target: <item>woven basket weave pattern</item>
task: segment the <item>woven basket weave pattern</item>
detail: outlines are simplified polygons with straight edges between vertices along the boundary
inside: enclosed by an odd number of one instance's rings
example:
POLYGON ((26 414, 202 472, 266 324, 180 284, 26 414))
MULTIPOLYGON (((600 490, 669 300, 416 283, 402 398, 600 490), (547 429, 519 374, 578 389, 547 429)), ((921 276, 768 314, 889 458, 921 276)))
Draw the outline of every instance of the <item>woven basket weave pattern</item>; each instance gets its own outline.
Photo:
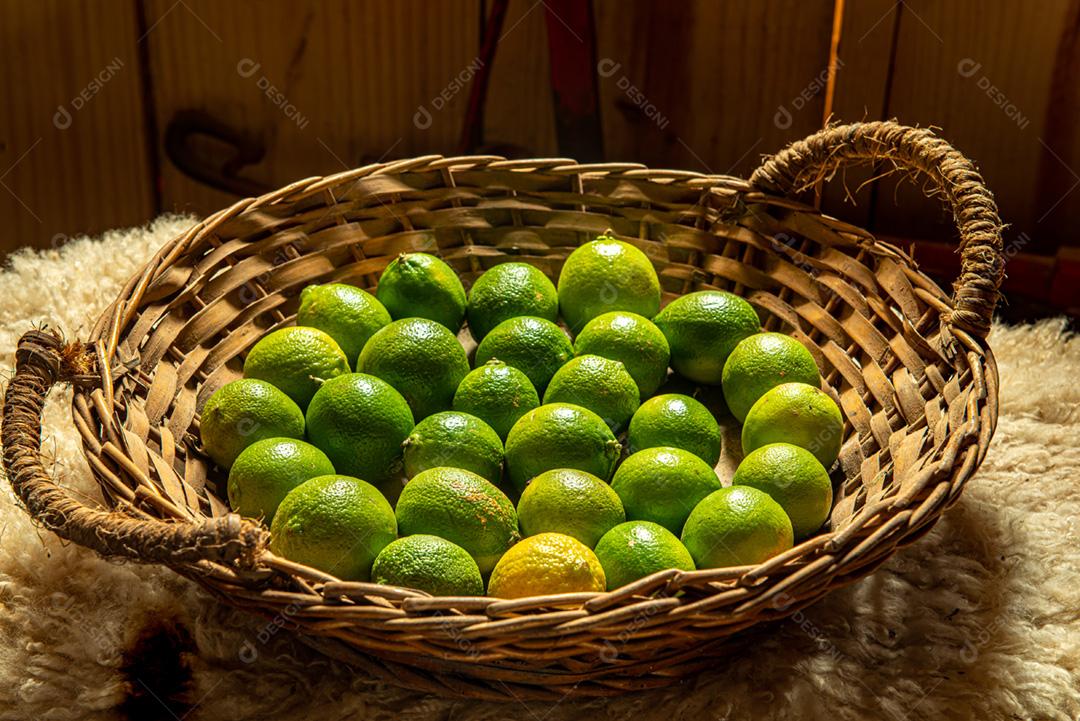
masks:
POLYGON ((494 157, 423 157, 300 181, 261 198, 245 200, 205 220, 162 249, 94 327, 86 346, 63 348, 47 334, 29 334, 20 348, 21 382, 13 381, 4 428, 5 460, 17 492, 44 525, 103 553, 168 564, 235 604, 298 628, 307 642, 376 675, 437 693, 494 698, 559 698, 569 693, 601 695, 660 685, 703 667, 734 633, 792 613, 869 572, 901 545, 921 536, 956 497, 986 452, 997 419, 997 372, 985 340, 1001 277, 1001 228, 992 199, 969 161, 931 133, 888 122, 829 129, 768 159, 750 181, 620 164, 581 166, 564 159, 509 161, 494 157), (758 566, 656 574, 615 592, 519 599, 435 598, 407 589, 342 581, 269 554, 265 531, 228 512, 223 474, 208 463, 198 447, 198 410, 213 391, 240 376, 244 354, 268 330, 293 323, 300 291, 308 284, 341 281, 372 289, 384 267, 402 251, 436 252, 457 270, 467 285, 495 264, 509 260, 529 262, 555 280, 568 253, 607 229, 645 251, 659 272, 665 301, 694 290, 723 289, 743 296, 767 315, 766 329, 790 333, 810 349, 847 421, 829 530, 758 566), (954 211, 961 231, 963 271, 952 297, 920 272, 904 251, 788 197, 843 167, 876 160, 927 174, 954 211), (33 445, 39 431, 40 407, 31 402, 59 379, 77 383, 73 412, 92 468, 116 513, 83 508, 43 476, 33 445))

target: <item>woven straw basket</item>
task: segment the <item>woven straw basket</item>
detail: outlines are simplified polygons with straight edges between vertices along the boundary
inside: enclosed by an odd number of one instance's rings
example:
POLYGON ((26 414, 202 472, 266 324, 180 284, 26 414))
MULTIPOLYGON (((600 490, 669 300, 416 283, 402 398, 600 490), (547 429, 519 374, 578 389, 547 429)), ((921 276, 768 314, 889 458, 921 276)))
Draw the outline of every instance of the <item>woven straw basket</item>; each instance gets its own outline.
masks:
POLYGON ((971 162, 928 130, 875 122, 828 128, 767 159, 749 180, 621 164, 579 165, 565 159, 508 161, 498 157, 424 157, 369 166, 329 177, 306 179, 214 214, 162 248, 97 322, 85 343, 62 344, 53 334, 33 330, 20 341, 16 372, 7 390, 3 434, 5 468, 17 494, 42 526, 106 556, 167 565, 233 603, 297 631, 308 644, 375 677, 440 694, 498 699, 606 695, 665 685, 714 662, 736 632, 792 614, 834 589, 868 574, 902 545, 921 537, 956 498, 983 458, 998 418, 998 376, 986 339, 1002 275, 1001 224, 991 195, 971 162), (405 250, 439 253, 469 283, 487 268, 507 260, 526 261, 555 279, 570 250, 608 229, 644 250, 658 269, 666 301, 689 291, 714 288, 740 293, 768 317, 766 328, 791 333, 812 351, 847 420, 833 511, 827 530, 758 566, 658 573, 616 591, 502 600, 487 597, 436 598, 409 589, 343 581, 270 554, 265 530, 227 510, 222 472, 207 462, 198 443, 199 410, 212 391, 240 376, 243 355, 266 331, 292 322, 303 286, 337 280, 371 288, 388 262, 405 250), (959 229, 962 270, 951 297, 921 272, 905 252, 793 198, 839 170, 867 162, 922 175, 952 211, 959 229), (40 460, 40 417, 46 394, 57 381, 74 383, 73 417, 110 509, 87 508, 51 481, 40 460))

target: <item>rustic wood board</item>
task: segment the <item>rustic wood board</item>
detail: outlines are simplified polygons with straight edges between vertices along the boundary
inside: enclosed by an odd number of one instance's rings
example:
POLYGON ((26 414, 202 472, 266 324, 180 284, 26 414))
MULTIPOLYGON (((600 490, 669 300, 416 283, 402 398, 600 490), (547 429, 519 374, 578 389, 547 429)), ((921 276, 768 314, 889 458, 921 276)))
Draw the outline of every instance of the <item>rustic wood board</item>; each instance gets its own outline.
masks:
MULTIPOLYGON (((844 4, 840 39, 838 47, 838 68, 831 118, 833 122, 845 123, 886 119, 886 108, 899 4, 892 0, 847 0, 844 4)), ((867 183, 873 176, 872 169, 858 169, 841 174, 823 189, 822 207, 826 212, 863 227, 870 225, 876 193, 872 192, 873 183, 867 183)))
POLYGON ((138 35, 132 3, 126 0, 94 4, 63 2, 58 0, 0 1, 4 32, 0 48, 0 84, 4 98, 0 119, 0 211, 6 224, 0 254, 25 245, 41 248, 58 247, 70 237, 143 222, 153 216, 153 186, 148 159, 138 56, 138 35))
MULTIPOLYGON (((605 157, 611 160, 630 161, 709 172, 748 174, 762 157, 820 126, 833 5, 831 0, 737 3, 696 0, 680 4, 676 14, 669 3, 651 0, 629 4, 615 0, 596 0, 597 58, 605 157), (749 74, 743 58, 762 57, 749 74), (790 105, 789 118, 780 107, 790 105)), ((508 144, 542 155, 559 154, 555 138, 544 14, 547 6, 534 0, 512 0, 494 67, 485 126, 486 140, 495 147, 508 144)))
MULTIPOLYGON (((1078 18, 1069 16, 1071 3, 1066 0, 1045 0, 1034 5, 1003 0, 958 0, 948 3, 909 0, 900 7, 895 64, 885 114, 906 123, 937 126, 943 136, 975 161, 998 199, 1003 219, 1012 225, 1005 239, 1013 251, 1050 251, 1063 240, 1076 244, 1076 232, 1069 220, 1080 208, 1080 150, 1075 122, 1080 90, 1074 73, 1065 73, 1068 82, 1056 89, 1051 85, 1057 56, 1064 43, 1066 62, 1080 63, 1080 56, 1072 46, 1078 18)), ((921 187, 888 181, 879 185, 874 224, 896 235, 921 238, 954 238, 953 219, 933 200, 925 199, 921 187)))
POLYGON ((551 88, 544 4, 538 0, 512 0, 509 4, 491 74, 484 125, 485 146, 498 154, 526 157, 550 157, 558 155, 551 88))
MULTIPOLYGON (((342 0, 303 4, 282 0, 219 2, 215 0, 148 0, 148 22, 156 24, 148 37, 156 114, 161 134, 178 111, 204 110, 265 148, 264 158, 240 173, 270 188, 307 176, 329 174, 369 162, 455 150, 479 42, 479 0, 448 0, 436 3, 415 0, 350 2, 342 0)), ((235 196, 197 184, 166 161, 162 163, 164 207, 207 213, 235 202, 235 196)))
POLYGON ((762 155, 772 152, 820 127, 824 97, 823 73, 827 65, 833 6, 832 0, 766 0, 744 3, 698 0, 679 4, 680 13, 673 12, 671 3, 658 0, 629 4, 615 0, 597 0, 598 56, 608 77, 601 79, 602 115, 607 157, 669 167, 746 176, 759 164, 762 155))
MULTIPOLYGON (((162 209, 208 213, 233 203, 238 194, 214 190, 180 172, 163 152, 164 132, 178 112, 196 111, 222 122, 263 150, 263 157, 240 171, 256 187, 267 187, 376 160, 458 150, 466 99, 478 66, 481 28, 491 4, 482 0, 323 2, 184 0, 120 0, 93 4, 0 0, 6 19, 0 76, 7 91, 0 129, 0 202, 9 226, 1 251, 25 244, 47 247, 72 235, 143 222, 162 209)), ((1058 246, 1080 245, 1069 220, 1080 208, 1080 140, 1073 121, 1080 113, 1080 5, 1064 0, 1045 0, 1036 12, 1010 0, 904 0, 846 0, 832 115, 839 121, 896 117, 905 123, 932 125, 978 163, 1000 203, 1012 252, 1053 253, 1058 246)), ((595 0, 600 101, 606 159, 748 176, 764 155, 817 129, 821 124, 835 0, 767 0, 751 3, 691 0, 674 7, 659 0, 595 0)), ((514 155, 557 156, 545 15, 549 5, 535 0, 512 0, 493 67, 485 121, 485 149, 514 155)), ((822 206, 829 212, 892 235, 952 241, 953 220, 917 187, 886 181, 865 187, 853 206, 840 182, 826 187, 822 206)), ((848 173, 845 186, 853 191, 871 176, 870 170, 848 173)))

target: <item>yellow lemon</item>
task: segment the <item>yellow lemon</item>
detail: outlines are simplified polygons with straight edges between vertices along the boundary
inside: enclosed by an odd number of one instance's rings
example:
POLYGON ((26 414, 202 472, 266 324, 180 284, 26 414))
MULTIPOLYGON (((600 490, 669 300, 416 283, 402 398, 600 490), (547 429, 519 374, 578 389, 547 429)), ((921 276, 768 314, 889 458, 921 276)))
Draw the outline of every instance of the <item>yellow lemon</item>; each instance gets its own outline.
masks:
POLYGON ((600 562, 591 549, 571 536, 558 533, 542 533, 522 540, 508 550, 497 563, 490 577, 488 595, 501 598, 518 598, 530 596, 580 592, 600 592, 606 589, 606 578, 600 562))

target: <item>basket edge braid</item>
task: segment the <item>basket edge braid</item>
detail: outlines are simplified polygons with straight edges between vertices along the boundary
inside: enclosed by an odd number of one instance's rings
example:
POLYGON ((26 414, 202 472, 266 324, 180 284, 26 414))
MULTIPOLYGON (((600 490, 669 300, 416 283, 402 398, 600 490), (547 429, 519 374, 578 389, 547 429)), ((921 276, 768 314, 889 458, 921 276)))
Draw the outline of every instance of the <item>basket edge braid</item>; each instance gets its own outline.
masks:
POLYGON ((973 163, 947 142, 928 129, 902 126, 890 120, 831 127, 790 145, 764 162, 750 177, 751 185, 782 194, 797 194, 824 180, 831 179, 840 168, 885 161, 904 172, 923 173, 930 178, 952 212, 960 234, 961 272, 954 284, 953 312, 942 320, 945 326, 963 330, 983 340, 988 335, 1004 272, 1002 237, 1003 226, 993 197, 973 163))
POLYGON ((61 535, 106 557, 131 558, 136 552, 138 560, 152 563, 181 564, 205 560, 251 568, 266 546, 268 532, 233 513, 189 524, 172 523, 150 518, 139 518, 92 508, 76 500, 53 482, 44 468, 40 457, 41 413, 49 389, 58 382, 93 383, 96 379, 88 373, 96 366, 93 357, 81 343, 65 344, 57 333, 34 329, 20 339, 16 352, 16 371, 5 393, 3 429, 4 465, 13 488, 31 516, 50 529, 65 529, 61 535))

